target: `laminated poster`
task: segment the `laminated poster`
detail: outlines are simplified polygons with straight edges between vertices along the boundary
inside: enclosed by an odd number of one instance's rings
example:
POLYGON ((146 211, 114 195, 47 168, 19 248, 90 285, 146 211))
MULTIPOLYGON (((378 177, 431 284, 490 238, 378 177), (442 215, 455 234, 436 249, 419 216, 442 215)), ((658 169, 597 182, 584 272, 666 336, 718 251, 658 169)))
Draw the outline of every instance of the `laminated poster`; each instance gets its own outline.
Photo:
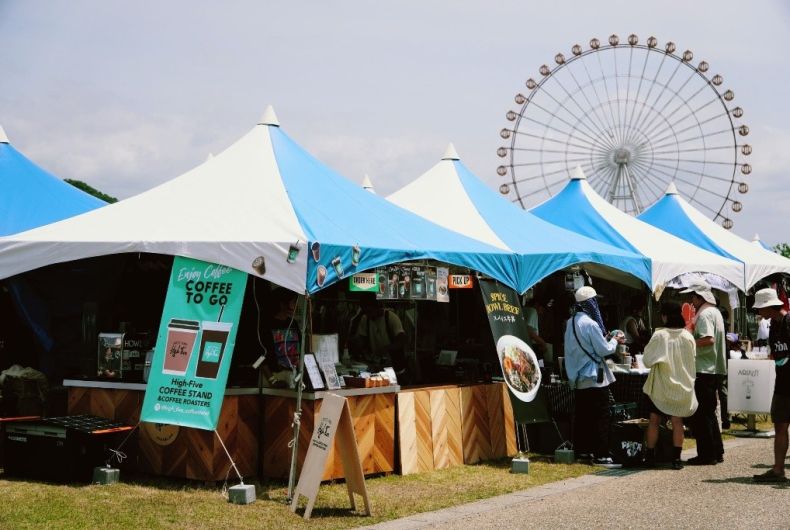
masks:
POLYGON ((175 425, 210 430, 216 429, 221 409, 247 280, 246 273, 225 266, 182 257, 175 257, 141 413, 141 421, 175 425))

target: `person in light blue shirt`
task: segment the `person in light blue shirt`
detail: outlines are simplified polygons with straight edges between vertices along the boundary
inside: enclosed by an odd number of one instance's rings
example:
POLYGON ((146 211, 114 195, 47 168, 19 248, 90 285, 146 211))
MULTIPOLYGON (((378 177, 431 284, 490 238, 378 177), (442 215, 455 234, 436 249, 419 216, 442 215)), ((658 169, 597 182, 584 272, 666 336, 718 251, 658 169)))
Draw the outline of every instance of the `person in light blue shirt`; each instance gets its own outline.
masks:
POLYGON ((570 384, 574 390, 575 403, 574 420, 574 448, 580 456, 589 454, 593 456, 592 464, 607 467, 620 467, 613 462, 609 452, 609 385, 615 381, 614 376, 606 364, 605 357, 615 354, 618 343, 623 343, 625 339, 621 331, 614 336, 607 334, 596 299, 597 293, 591 286, 583 286, 575 292, 575 313, 567 322, 564 338, 565 366, 570 384))

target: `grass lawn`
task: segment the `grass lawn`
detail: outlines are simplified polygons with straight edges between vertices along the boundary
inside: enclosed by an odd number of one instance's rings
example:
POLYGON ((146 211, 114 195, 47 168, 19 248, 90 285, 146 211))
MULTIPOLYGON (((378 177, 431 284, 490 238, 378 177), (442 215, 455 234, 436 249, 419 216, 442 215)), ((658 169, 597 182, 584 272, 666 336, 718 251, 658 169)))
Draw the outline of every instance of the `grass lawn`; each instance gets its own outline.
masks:
POLYGON ((257 502, 242 507, 228 503, 218 487, 208 488, 191 482, 144 477, 121 477, 122 483, 108 486, 88 485, 64 485, 0 478, 0 528, 173 528, 275 528, 279 530, 306 528, 336 529, 362 526, 525 489, 530 487, 587 474, 598 469, 582 464, 566 465, 549 463, 545 457, 531 456, 530 474, 510 474, 510 458, 408 476, 390 475, 366 479, 373 517, 351 512, 345 483, 322 484, 310 522, 291 512, 286 504, 287 486, 282 483, 256 483, 257 502))

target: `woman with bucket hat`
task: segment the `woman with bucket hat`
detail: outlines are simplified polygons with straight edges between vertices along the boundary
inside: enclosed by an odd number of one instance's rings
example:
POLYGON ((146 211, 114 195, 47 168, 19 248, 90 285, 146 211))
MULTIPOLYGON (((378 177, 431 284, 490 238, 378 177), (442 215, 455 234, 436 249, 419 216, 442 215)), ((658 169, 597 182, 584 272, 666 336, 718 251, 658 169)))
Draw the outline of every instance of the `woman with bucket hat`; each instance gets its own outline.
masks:
POLYGON ((772 359, 775 361, 776 375, 774 391, 771 407, 771 416, 775 431, 774 446, 774 465, 764 473, 753 476, 755 482, 766 482, 783 483, 788 481, 785 475, 785 461, 788 449, 788 432, 790 425, 790 318, 775 290, 770 288, 765 288, 756 292, 753 307, 763 318, 771 320, 770 333, 768 341, 772 359))
POLYGON ((621 466, 614 463, 609 452, 609 385, 615 381, 614 376, 606 364, 605 357, 615 354, 618 343, 624 343, 624 336, 622 332, 607 334, 596 299, 597 293, 591 286, 583 286, 575 292, 575 314, 568 320, 564 336, 565 352, 565 365, 570 384, 574 390, 575 406, 573 427, 574 447, 579 456, 591 453, 593 457, 592 463, 597 466, 612 468, 621 466))

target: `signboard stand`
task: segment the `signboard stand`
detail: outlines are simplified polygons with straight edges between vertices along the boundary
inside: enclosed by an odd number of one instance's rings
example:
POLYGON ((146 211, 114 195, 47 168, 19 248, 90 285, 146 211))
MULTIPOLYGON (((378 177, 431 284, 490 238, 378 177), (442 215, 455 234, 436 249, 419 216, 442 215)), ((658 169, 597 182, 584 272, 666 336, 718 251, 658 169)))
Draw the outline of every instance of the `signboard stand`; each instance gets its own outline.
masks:
POLYGON ((741 412, 747 414, 747 425, 745 430, 730 430, 729 433, 735 436, 769 438, 775 436, 775 431, 759 431, 756 427, 755 414, 769 414, 775 381, 775 369, 774 362, 769 360, 753 360, 731 359, 728 364, 728 407, 730 412, 741 412))
POLYGON ((296 512, 300 495, 308 498, 303 518, 310 519, 333 440, 337 441, 336 446, 343 465, 348 494, 352 510, 356 510, 355 493, 361 496, 364 502, 365 515, 371 515, 369 498, 367 492, 360 458, 350 413, 346 398, 333 394, 328 394, 322 401, 319 417, 314 429, 300 476, 290 506, 292 512, 296 512))

